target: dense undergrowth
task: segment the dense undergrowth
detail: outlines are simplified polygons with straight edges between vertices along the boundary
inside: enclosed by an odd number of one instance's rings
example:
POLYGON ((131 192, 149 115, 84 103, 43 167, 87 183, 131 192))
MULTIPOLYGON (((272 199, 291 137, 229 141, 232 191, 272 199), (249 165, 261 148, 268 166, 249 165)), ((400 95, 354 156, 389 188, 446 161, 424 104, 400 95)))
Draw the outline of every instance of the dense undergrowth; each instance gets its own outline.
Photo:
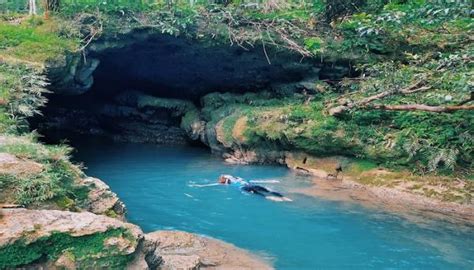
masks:
POLYGON ((47 93, 48 80, 44 74, 43 67, 48 60, 63 57, 66 51, 72 50, 75 43, 60 35, 56 22, 43 20, 39 18, 23 19, 22 25, 13 25, 2 21, 0 27, 0 152, 7 153, 16 157, 22 165, 9 169, 7 164, 0 172, 0 203, 14 203, 30 206, 39 206, 40 203, 49 202, 60 208, 74 210, 83 203, 87 196, 87 190, 74 184, 77 180, 83 176, 78 167, 69 161, 70 148, 62 145, 54 146, 46 146, 38 141, 38 135, 30 132, 27 119, 39 113, 40 108, 45 105, 47 101, 43 94, 47 93))
POLYGON ((468 172, 471 165, 470 131, 468 124, 474 120, 472 114, 463 112, 455 112, 447 119, 442 115, 425 112, 416 112, 357 111, 340 118, 325 114, 325 102, 329 98, 322 95, 314 100, 305 103, 305 96, 284 98, 268 94, 248 94, 241 96, 225 94, 212 94, 204 98, 203 118, 213 124, 223 121, 225 136, 228 145, 236 144, 241 147, 256 148, 266 145, 274 150, 301 150, 317 156, 345 155, 351 157, 371 160, 379 165, 396 169, 413 168, 415 172, 442 171, 448 172, 455 169, 459 172, 468 172), (465 153, 456 152, 459 147, 466 147, 465 153), (466 165, 465 170, 455 165, 466 165), (239 137, 233 134, 244 134, 239 137))
MULTIPOLYGON (((260 48, 266 52, 269 47, 294 51, 304 57, 310 57, 324 61, 349 61, 359 71, 360 77, 338 81, 314 82, 314 88, 309 90, 309 102, 291 105, 284 103, 274 106, 283 118, 289 117, 288 123, 274 123, 282 120, 264 120, 256 122, 259 127, 265 126, 266 130, 249 131, 253 140, 261 144, 263 140, 298 148, 319 155, 344 154, 371 159, 391 168, 408 167, 417 173, 436 172, 450 173, 454 171, 471 174, 473 150, 473 110, 461 110, 449 113, 437 113, 421 111, 389 111, 388 106, 421 104, 429 106, 451 106, 472 101, 473 49, 472 42, 473 20, 470 16, 472 6, 461 3, 445 3, 417 0, 413 1, 370 1, 351 14, 333 18, 328 23, 323 2, 301 2, 281 1, 278 8, 264 5, 261 9, 244 8, 236 2, 226 6, 197 4, 194 8, 181 3, 168 8, 160 4, 138 8, 131 8, 103 7, 104 27, 116 28, 118 23, 125 20, 135 27, 151 27, 164 33, 175 35, 186 35, 209 44, 218 43, 228 43, 248 49, 260 48), (384 92, 390 92, 386 96, 363 106, 354 106, 338 115, 332 116, 328 114, 333 107, 343 104, 356 104, 364 99, 384 92)), ((247 109, 238 110, 258 115, 263 110, 257 107, 258 100, 251 100, 247 109)), ((289 100, 297 99, 298 93, 277 93, 289 100)), ((231 120, 224 122, 228 128, 239 113, 233 113, 231 120)))
MULTIPOLYGON (((459 4, 436 4, 424 1, 409 1, 402 3, 392 2, 370 13, 361 12, 333 21, 330 29, 318 24, 314 28, 305 27, 305 32, 293 39, 302 40, 305 47, 312 55, 330 61, 335 58, 351 60, 361 73, 361 77, 339 81, 327 81, 326 85, 316 82, 303 102, 278 103, 279 96, 275 94, 273 102, 264 96, 261 101, 251 98, 228 116, 229 120, 224 123, 228 126, 236 122, 236 114, 248 115, 247 144, 259 145, 264 141, 275 141, 290 149, 294 147, 318 155, 344 154, 373 160, 382 165, 393 168, 412 168, 416 173, 437 172, 449 173, 453 171, 471 174, 473 150, 473 110, 461 110, 449 113, 437 113, 422 111, 395 111, 383 109, 392 105, 408 105, 419 104, 444 107, 472 102, 473 80, 473 48, 472 43, 473 19, 469 17, 470 6, 459 4), (341 114, 330 116, 330 109, 339 105, 356 104, 367 98, 385 92, 389 94, 363 106, 355 106, 341 114)), ((292 93, 287 98, 293 99, 297 96, 292 93)), ((292 48, 303 54, 299 48, 292 48)))

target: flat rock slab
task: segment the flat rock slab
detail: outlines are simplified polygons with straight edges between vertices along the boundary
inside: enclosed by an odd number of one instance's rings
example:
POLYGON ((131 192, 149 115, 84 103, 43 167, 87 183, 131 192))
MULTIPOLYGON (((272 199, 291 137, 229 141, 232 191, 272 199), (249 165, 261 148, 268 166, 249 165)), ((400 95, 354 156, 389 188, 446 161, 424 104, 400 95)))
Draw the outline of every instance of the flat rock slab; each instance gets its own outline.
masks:
POLYGON ((145 235, 145 242, 149 245, 156 245, 155 255, 162 257, 161 269, 273 269, 269 264, 256 256, 225 242, 219 240, 178 231, 158 231, 145 235))
POLYGON ((70 234, 72 236, 82 236, 105 232, 111 229, 116 229, 121 228, 128 229, 135 239, 141 238, 142 232, 138 226, 129 223, 125 223, 119 220, 87 212, 80 213, 54 210, 39 210, 17 209, 4 209, 0 211, 0 247, 5 245, 14 243, 17 240, 27 237, 27 242, 33 242, 41 237, 48 236, 55 232, 62 232, 70 234))
POLYGON ((20 159, 15 156, 8 153, 0 153, 0 173, 3 174, 19 176, 25 176, 39 174, 43 169, 43 165, 33 161, 20 159))

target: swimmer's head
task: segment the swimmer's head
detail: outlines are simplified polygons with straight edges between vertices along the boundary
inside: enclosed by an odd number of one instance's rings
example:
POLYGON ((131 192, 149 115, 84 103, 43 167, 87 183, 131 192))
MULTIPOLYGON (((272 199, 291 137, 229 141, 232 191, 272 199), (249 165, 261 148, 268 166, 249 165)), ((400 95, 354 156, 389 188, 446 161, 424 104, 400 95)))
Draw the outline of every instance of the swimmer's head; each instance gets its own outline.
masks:
POLYGON ((231 180, 225 175, 221 175, 218 180, 219 183, 222 184, 231 184, 231 180))

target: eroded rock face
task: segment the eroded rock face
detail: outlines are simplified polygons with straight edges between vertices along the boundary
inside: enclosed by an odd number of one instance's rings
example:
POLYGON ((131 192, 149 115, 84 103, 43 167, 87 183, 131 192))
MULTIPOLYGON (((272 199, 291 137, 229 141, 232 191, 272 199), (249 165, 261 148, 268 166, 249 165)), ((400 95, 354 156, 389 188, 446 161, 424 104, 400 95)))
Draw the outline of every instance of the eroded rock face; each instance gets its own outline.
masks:
POLYGON ((51 101, 49 107, 44 111, 45 118, 37 120, 40 123, 34 123, 34 127, 44 134, 50 139, 59 140, 64 138, 55 138, 56 135, 62 132, 67 132, 84 135, 99 136, 120 142, 152 143, 159 144, 167 143, 174 144, 183 144, 187 143, 188 139, 186 131, 180 128, 181 115, 176 116, 174 110, 161 107, 157 107, 147 106, 139 107, 136 101, 117 99, 111 98, 110 103, 97 103, 94 98, 70 96, 71 97, 65 97, 59 102, 51 101))
POLYGON ((145 235, 145 244, 149 246, 156 246, 154 254, 162 259, 160 269, 184 269, 188 270, 197 269, 273 269, 270 265, 247 252, 236 247, 218 240, 178 231, 159 231, 151 233, 145 235))
POLYGON ((93 73, 99 65, 100 61, 95 58, 87 58, 79 53, 70 53, 62 58, 49 61, 46 66, 47 74, 52 85, 51 87, 55 93, 60 94, 75 95, 82 94, 89 90, 93 84, 94 80, 93 77, 93 73))
POLYGON ((122 201, 120 201, 118 197, 115 193, 110 190, 110 187, 103 182, 99 179, 91 177, 88 177, 81 180, 80 183, 87 186, 90 190, 88 196, 88 200, 86 210, 96 214, 103 214, 108 215, 112 217, 117 217, 123 220, 126 210, 126 208, 122 201))
POLYGON ((269 47, 265 53, 259 48, 244 50, 238 46, 231 46, 224 43, 195 40, 189 37, 177 37, 159 33, 149 28, 132 29, 121 32, 108 32, 90 44, 83 53, 71 53, 47 63, 46 68, 51 85, 49 88, 57 95, 50 96, 50 101, 39 125, 32 125, 49 138, 63 131, 87 135, 95 135, 111 138, 116 141, 176 144, 184 144, 190 141, 202 142, 207 145, 215 152, 223 152, 220 143, 229 148, 225 141, 221 141, 219 129, 207 128, 205 123, 199 118, 183 127, 175 119, 179 112, 176 108, 151 108, 138 107, 134 104, 117 102, 114 98, 121 93, 136 90, 157 98, 173 98, 193 102, 199 111, 199 100, 207 94, 214 92, 237 93, 267 91, 284 95, 299 92, 313 94, 319 91, 316 82, 322 78, 340 78, 351 74, 350 63, 328 63, 309 58, 303 59, 293 52, 269 47))
POLYGON ((77 213, 64 211, 50 210, 4 209, 0 211, 1 216, 0 223, 0 268, 9 267, 15 267, 34 264, 47 255, 49 259, 45 264, 46 268, 63 266, 69 269, 78 268, 102 267, 107 266, 121 266, 132 259, 142 237, 142 231, 138 226, 108 217, 87 212, 77 213))

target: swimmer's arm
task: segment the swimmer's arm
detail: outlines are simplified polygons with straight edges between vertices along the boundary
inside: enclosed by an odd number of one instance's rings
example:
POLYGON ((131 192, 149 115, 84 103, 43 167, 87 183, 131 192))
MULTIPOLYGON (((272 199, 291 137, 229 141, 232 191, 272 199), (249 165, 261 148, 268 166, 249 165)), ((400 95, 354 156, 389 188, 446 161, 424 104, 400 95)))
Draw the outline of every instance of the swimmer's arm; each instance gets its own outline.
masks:
POLYGON ((248 182, 253 183, 280 183, 280 181, 278 180, 251 180, 248 182))
POLYGON ((191 184, 187 186, 192 187, 207 187, 219 185, 222 185, 218 183, 213 183, 211 184, 191 184))
POLYGON ((271 196, 266 196, 265 198, 269 200, 280 202, 292 202, 293 200, 287 197, 283 197, 271 196))

